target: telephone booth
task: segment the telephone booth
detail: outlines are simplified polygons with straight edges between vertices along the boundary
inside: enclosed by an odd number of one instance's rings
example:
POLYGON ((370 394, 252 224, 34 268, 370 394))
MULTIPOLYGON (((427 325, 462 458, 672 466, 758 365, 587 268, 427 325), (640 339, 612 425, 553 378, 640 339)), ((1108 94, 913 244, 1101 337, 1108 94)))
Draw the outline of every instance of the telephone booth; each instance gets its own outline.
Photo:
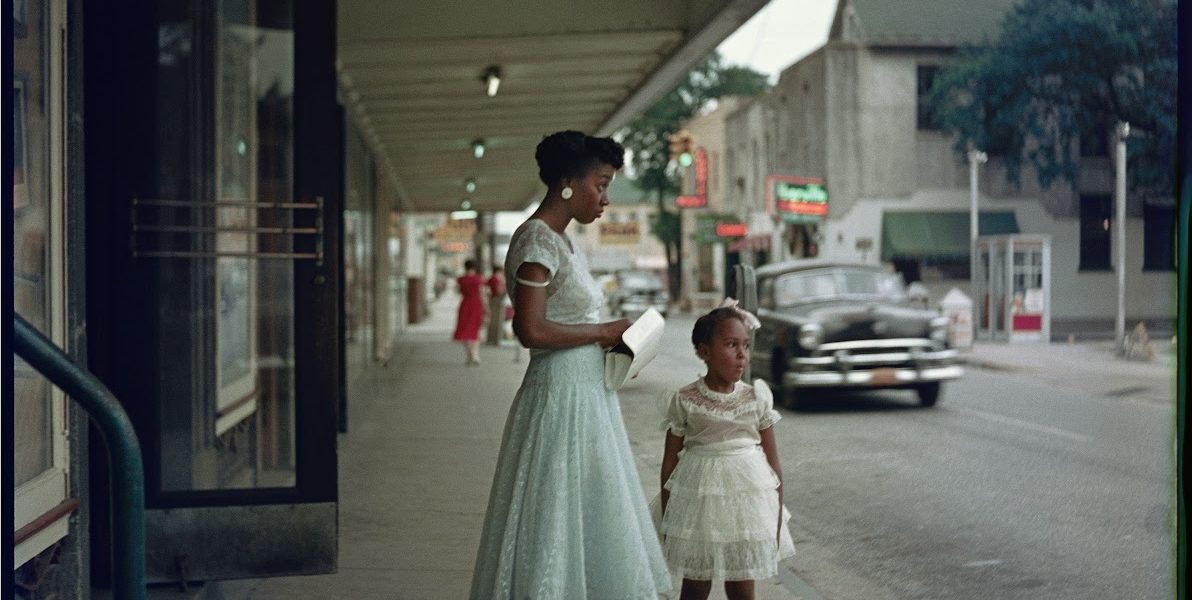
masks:
POLYGON ((1013 342, 1050 340, 1051 294, 1051 236, 1014 234, 981 236, 977 240, 976 271, 973 278, 973 289, 977 312, 976 329, 978 339, 1013 342))

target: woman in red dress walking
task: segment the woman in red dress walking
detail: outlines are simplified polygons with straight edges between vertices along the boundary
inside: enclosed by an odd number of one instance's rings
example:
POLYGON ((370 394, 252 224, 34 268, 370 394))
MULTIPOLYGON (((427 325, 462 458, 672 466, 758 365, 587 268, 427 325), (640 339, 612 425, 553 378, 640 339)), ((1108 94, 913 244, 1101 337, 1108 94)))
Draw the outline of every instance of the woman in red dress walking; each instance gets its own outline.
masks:
POLYGON ((458 311, 457 322, 453 337, 455 341, 463 342, 466 352, 466 365, 479 365, 478 347, 479 343, 479 332, 484 319, 485 309, 481 291, 485 284, 484 280, 477 271, 477 263, 473 260, 466 260, 465 265, 465 273, 457 279, 458 288, 462 298, 458 311))

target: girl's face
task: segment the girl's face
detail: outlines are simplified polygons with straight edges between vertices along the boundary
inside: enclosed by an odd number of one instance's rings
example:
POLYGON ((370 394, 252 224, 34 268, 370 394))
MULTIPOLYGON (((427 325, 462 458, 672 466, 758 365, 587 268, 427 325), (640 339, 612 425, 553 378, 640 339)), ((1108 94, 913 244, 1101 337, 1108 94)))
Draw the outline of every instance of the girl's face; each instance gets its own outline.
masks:
POLYGON ((574 195, 566 201, 571 208, 573 217, 582 224, 589 224, 601 216, 605 205, 609 204, 607 189, 615 177, 616 169, 609 164, 600 164, 589 171, 584 178, 576 180, 565 180, 563 184, 571 186, 574 195))
POLYGON ((737 318, 729 318, 722 321, 715 327, 711 340, 698 346, 697 354, 707 365, 708 377, 714 383, 734 383, 740 380, 750 361, 750 346, 749 333, 743 322, 737 318))

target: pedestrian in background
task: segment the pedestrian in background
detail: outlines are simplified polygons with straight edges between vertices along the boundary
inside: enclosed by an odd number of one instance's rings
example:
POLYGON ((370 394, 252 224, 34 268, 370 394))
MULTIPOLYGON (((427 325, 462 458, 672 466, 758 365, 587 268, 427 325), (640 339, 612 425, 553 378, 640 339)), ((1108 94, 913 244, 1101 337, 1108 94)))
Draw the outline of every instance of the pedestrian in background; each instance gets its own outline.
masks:
POLYGON ((706 374, 689 385, 663 395, 661 407, 667 432, 661 471, 661 492, 650 505, 672 575, 682 578, 682 599, 707 599, 714 579, 723 581, 728 600, 754 599, 754 580, 775 577, 779 561, 796 553, 787 525, 789 513, 782 504, 782 475, 772 426, 782 417, 773 408, 773 396, 765 382, 759 379, 751 386, 739 380, 749 363, 750 330, 760 326, 755 316, 736 307, 736 301, 730 300, 696 320, 691 338, 697 354, 707 366, 706 374))
POLYGON ((486 280, 485 284, 488 289, 488 304, 487 345, 498 346, 502 338, 504 322, 504 303, 506 295, 506 287, 503 269, 500 265, 492 265, 491 276, 486 280))
POLYGON ((571 221, 590 225, 608 204, 607 189, 624 161, 624 147, 610 138, 597 138, 571 130, 546 136, 535 150, 541 179, 548 189, 537 211, 512 234, 505 265, 514 305, 514 330, 521 343, 530 349, 530 360, 506 422, 480 542, 470 595, 473 600, 506 600, 514 598, 656 600, 659 593, 670 588, 670 580, 632 456, 616 393, 604 387, 604 348, 617 344, 629 321, 598 322, 603 302, 601 287, 592 279, 585 255, 564 232, 571 221))
POLYGON ((484 284, 484 280, 477 270, 477 262, 470 259, 465 262, 465 273, 456 280, 461 297, 453 339, 463 343, 466 351, 466 365, 480 365, 478 352, 479 340, 479 332, 485 316, 485 308, 481 291, 484 284))

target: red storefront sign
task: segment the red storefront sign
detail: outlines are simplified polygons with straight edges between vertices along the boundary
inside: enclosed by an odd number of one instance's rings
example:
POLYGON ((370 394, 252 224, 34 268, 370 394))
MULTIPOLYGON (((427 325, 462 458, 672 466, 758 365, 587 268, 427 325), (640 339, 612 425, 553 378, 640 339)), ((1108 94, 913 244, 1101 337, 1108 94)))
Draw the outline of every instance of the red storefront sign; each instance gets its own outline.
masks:
POLYGON ((720 237, 744 237, 747 233, 747 229, 745 223, 736 223, 722 222, 716 224, 716 234, 720 237))

